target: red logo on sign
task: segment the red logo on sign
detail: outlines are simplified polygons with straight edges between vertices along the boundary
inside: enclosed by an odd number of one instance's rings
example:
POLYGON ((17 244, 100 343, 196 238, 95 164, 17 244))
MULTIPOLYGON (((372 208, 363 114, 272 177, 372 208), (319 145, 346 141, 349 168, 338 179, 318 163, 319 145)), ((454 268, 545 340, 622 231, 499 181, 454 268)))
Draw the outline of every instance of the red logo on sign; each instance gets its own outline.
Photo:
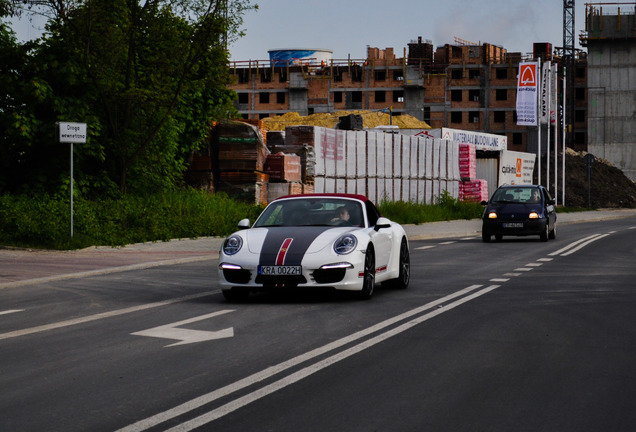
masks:
POLYGON ((521 64, 519 72, 519 87, 536 87, 537 83, 536 64, 521 64))
POLYGON ((516 163, 516 177, 522 177, 522 160, 521 158, 517 158, 516 163))

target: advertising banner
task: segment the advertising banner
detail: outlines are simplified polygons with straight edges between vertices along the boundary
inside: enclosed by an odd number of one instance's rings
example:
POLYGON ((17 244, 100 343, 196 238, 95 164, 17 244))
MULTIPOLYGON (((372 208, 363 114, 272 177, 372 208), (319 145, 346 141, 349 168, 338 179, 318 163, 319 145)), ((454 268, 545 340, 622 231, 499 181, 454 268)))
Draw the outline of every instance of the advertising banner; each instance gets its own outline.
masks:
POLYGON ((558 103, 557 98, 557 89, 558 85, 557 76, 557 69, 556 65, 552 69, 552 77, 551 82, 552 88, 550 100, 550 121, 552 125, 556 125, 556 117, 558 108, 557 103, 558 103))
POLYGON ((500 157, 499 186, 504 185, 510 185, 533 184, 533 174, 536 156, 535 154, 521 152, 507 151, 502 151, 500 157))
POLYGON ((551 69, 551 62, 548 61, 543 64, 542 70, 541 103, 541 124, 547 124, 550 116, 551 104, 551 80, 552 76, 551 69))
POLYGON ((466 143, 475 145, 477 150, 498 151, 507 149, 507 138, 505 135, 501 135, 478 132, 461 130, 448 128, 441 128, 441 139, 453 141, 457 143, 466 143))
POLYGON ((537 110, 538 100, 538 78, 539 66, 538 62, 522 62, 519 66, 516 107, 517 113, 517 125, 528 126, 538 126, 538 114, 537 110))

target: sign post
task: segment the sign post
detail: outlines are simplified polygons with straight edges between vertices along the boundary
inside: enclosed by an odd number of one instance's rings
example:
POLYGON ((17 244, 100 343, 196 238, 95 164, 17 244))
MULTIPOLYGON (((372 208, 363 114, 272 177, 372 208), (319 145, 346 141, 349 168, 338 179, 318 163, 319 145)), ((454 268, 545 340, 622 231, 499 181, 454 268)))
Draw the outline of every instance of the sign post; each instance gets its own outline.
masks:
POLYGON ((57 122, 56 127, 58 131, 58 139, 60 143, 70 143, 70 237, 73 238, 73 158, 73 143, 86 143, 87 131, 87 127, 86 123, 57 122))

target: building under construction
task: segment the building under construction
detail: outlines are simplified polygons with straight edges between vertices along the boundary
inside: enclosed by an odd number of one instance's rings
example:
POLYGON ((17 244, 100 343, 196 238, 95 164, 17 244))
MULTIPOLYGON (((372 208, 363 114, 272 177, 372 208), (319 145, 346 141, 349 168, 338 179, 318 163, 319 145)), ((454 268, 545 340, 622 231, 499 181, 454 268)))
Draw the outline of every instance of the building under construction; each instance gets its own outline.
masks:
POLYGON ((589 55, 588 78, 589 111, 588 132, 589 139, 588 144, 590 153, 608 160, 623 171, 632 181, 636 179, 636 3, 586 3, 586 14, 585 33, 581 35, 581 43, 586 45, 589 55))
MULTIPOLYGON (((456 39, 454 43, 435 48, 431 42, 420 38, 404 48, 402 56, 396 55, 393 48, 380 49, 371 47, 367 48, 367 58, 338 60, 331 58, 329 50, 304 50, 295 56, 293 50, 272 50, 269 60, 234 62, 229 66, 236 79, 232 87, 238 94, 238 109, 243 118, 260 119, 295 111, 303 115, 351 110, 390 110, 393 116, 407 114, 426 122, 433 128, 443 127, 506 135, 509 150, 537 152, 537 129, 516 125, 516 91, 519 62, 540 58, 560 65, 560 58, 549 43, 535 43, 530 54, 509 53, 505 48, 487 43, 477 43, 456 39), (286 51, 282 57, 280 51, 286 51)), ((587 150, 587 58, 579 52, 575 61, 575 112, 571 147, 577 150, 587 150)))

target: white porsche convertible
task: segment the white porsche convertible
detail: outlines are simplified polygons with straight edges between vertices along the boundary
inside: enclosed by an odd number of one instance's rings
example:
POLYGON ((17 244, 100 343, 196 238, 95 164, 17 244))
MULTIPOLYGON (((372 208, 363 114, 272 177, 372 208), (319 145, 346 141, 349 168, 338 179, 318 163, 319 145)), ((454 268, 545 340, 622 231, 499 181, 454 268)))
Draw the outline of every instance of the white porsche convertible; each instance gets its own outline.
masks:
POLYGON ((381 216, 373 203, 364 196, 345 194, 309 194, 281 197, 271 202, 257 219, 251 228, 249 219, 242 219, 238 225, 240 230, 229 236, 222 245, 219 260, 219 279, 225 299, 232 301, 244 300, 254 291, 283 288, 323 287, 357 292, 360 297, 367 299, 372 297, 376 283, 385 283, 400 288, 407 288, 410 278, 410 260, 408 239, 402 226, 381 216))

